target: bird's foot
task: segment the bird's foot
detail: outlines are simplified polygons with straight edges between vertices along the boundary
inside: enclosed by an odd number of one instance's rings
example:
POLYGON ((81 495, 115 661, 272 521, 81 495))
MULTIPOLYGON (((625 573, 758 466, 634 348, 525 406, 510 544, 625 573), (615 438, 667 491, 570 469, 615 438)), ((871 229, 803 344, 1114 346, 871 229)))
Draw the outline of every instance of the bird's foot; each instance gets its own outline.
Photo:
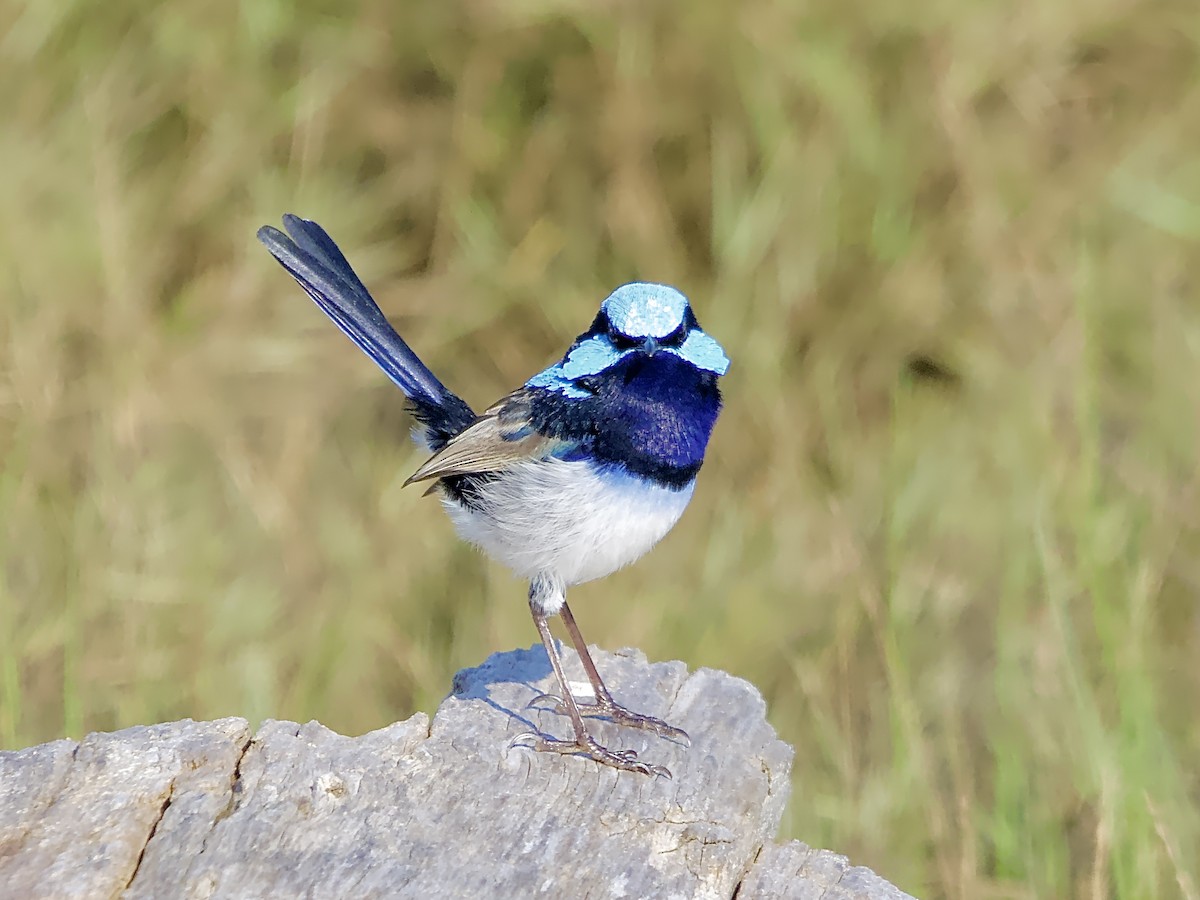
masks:
POLYGON ((572 740, 562 740, 546 737, 533 731, 517 735, 510 746, 525 746, 540 752, 549 752, 568 755, 578 755, 586 757, 600 764, 622 770, 671 779, 673 775, 666 767, 641 762, 635 750, 613 751, 605 748, 589 736, 572 740))
MULTIPOLYGON (((581 716, 588 718, 605 718, 617 724, 648 731, 690 747, 691 743, 689 735, 683 730, 671 725, 660 719, 631 711, 617 704, 611 697, 597 699, 591 703, 583 703, 576 699, 576 705, 581 716)), ((543 701, 552 701, 552 705, 546 707, 560 715, 569 715, 570 711, 559 695, 545 693, 534 698, 526 705, 527 709, 539 706, 543 701)))

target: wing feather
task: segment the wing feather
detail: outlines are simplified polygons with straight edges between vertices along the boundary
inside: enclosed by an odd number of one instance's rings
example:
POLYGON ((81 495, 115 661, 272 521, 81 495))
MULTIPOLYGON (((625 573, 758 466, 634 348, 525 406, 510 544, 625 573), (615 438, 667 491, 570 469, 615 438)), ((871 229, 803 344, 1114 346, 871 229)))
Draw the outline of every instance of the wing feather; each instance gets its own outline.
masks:
POLYGON ((542 459, 566 449, 567 442, 538 433, 529 422, 527 392, 519 390, 486 409, 475 422, 454 437, 406 480, 405 486, 412 483, 456 475, 501 471, 531 459, 542 459))

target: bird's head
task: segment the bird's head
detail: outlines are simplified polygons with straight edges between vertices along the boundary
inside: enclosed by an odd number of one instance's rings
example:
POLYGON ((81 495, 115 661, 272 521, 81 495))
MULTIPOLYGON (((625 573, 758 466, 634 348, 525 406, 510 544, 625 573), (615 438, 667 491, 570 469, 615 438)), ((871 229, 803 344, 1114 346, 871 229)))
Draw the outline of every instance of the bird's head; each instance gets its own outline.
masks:
POLYGON ((720 344, 701 329, 685 295, 669 285, 635 282, 618 287, 603 303, 589 330, 579 336, 562 360, 529 380, 526 386, 552 389, 571 397, 585 397, 591 395, 584 385, 587 379, 601 374, 634 354, 652 356, 662 353, 671 354, 699 369, 720 377, 728 370, 729 361, 720 344))

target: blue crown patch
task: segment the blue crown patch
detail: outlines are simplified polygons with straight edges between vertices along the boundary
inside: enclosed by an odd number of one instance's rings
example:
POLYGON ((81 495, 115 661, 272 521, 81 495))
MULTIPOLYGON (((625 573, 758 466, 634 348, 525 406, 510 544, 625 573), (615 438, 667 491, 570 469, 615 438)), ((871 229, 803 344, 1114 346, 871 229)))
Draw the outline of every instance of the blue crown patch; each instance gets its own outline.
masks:
POLYGON ((677 329, 683 321, 685 312, 689 305, 686 296, 674 288, 667 285, 636 282, 619 287, 604 301, 601 307, 608 317, 610 322, 619 332, 632 338, 647 337, 665 337, 677 329))

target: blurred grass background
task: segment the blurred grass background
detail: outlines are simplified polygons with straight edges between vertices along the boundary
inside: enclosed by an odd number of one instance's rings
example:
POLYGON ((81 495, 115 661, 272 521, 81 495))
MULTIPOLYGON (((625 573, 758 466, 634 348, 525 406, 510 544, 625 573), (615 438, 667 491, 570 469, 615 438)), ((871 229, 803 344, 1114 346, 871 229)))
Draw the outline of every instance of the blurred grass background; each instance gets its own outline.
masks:
POLYGON ((252 237, 256 227, 292 210, 325 224, 401 331, 451 387, 480 408, 557 357, 614 284, 635 278, 676 282, 733 358, 723 413, 692 509, 644 562, 572 595, 590 640, 732 671, 762 688, 780 735, 798 749, 785 834, 847 853, 915 894, 934 897, 1197 897, 1200 849, 1200 307, 1200 19, 1192 2, 932 2, 734 0, 697 4, 541 1, 457 3, 183 0, 169 4, 11 1, 0 14, 0 746, 183 717, 314 718, 352 734, 437 706, 455 669, 535 639, 521 585, 458 542, 437 504, 399 486, 419 461, 397 391, 311 304, 252 237))

